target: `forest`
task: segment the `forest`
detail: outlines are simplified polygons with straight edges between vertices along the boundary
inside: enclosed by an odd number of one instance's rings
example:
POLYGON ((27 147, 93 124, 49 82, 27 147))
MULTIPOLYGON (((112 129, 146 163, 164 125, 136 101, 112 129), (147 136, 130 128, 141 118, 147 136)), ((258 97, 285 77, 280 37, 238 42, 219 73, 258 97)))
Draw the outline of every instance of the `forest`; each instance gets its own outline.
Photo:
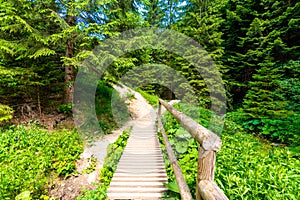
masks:
MULTIPOLYGON (((94 53, 94 49, 104 43, 108 39, 116 37, 125 31, 142 28, 156 28, 172 30, 185 35, 200 44, 214 62, 221 76, 226 94, 226 112, 225 135, 240 130, 248 136, 238 135, 242 138, 251 136, 250 144, 263 143, 286 150, 277 151, 278 155, 299 172, 300 126, 300 1, 294 0, 121 0, 0 0, 0 171, 0 199, 12 199, 24 191, 30 191, 33 199, 47 199, 47 189, 48 180, 53 171, 59 176, 69 177, 75 169, 74 164, 83 148, 83 143, 74 128, 72 117, 72 108, 75 78, 85 60, 94 53), (52 152, 51 146, 56 146, 58 151, 52 152), (23 173, 25 169, 31 172, 25 176, 23 173), (40 158, 34 155, 38 150, 40 158), (47 145, 48 149, 38 145, 47 145), (48 132, 54 133, 48 137, 48 132), (227 130, 229 125, 232 132, 227 130)), ((178 55, 163 49, 149 49, 143 48, 129 52, 113 61, 105 71, 99 81, 96 93, 96 102, 110 106, 112 85, 118 83, 126 73, 147 64, 168 66, 183 76, 191 87, 202 110, 209 110, 211 105, 210 92, 203 77, 189 61, 178 55)), ((158 84, 145 84, 138 89, 146 95, 154 95, 167 100, 177 99, 172 89, 158 84)), ((106 134, 117 127, 109 108, 97 107, 99 123, 106 134)), ((278 199, 296 199, 299 194, 299 174, 293 171, 292 189, 288 189, 288 196, 278 196, 278 199)), ((254 186, 242 191, 226 190, 226 184, 221 187, 233 199, 238 199, 254 186)), ((267 197, 252 193, 258 199, 277 199, 271 195, 267 197)), ((224 137, 229 141, 239 143, 238 139, 224 137)), ((225 150, 219 157, 231 154, 225 150)), ((226 180, 218 174, 219 183, 226 180)), ((148 38, 141 38, 141 43, 146 43, 148 38)), ((141 78, 137 74, 136 81, 141 82, 141 78)), ((243 149, 242 153, 246 155, 248 150, 243 149)), ((176 131, 170 127, 171 133, 176 131)), ((250 194, 247 199, 253 199, 250 194)))

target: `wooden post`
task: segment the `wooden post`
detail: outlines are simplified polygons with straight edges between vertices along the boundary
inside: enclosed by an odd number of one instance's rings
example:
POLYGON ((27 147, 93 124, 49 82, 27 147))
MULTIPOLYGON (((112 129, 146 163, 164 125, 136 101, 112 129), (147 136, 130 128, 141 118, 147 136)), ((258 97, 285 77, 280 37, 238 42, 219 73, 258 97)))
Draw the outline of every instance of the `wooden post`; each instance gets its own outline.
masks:
POLYGON ((196 195, 196 200, 202 200, 200 192, 199 184, 201 180, 208 180, 213 181, 214 179, 214 171, 215 167, 216 153, 213 151, 206 151, 200 146, 198 150, 198 165, 197 176, 196 195))
POLYGON ((228 199, 221 189, 218 187, 214 181, 214 174, 216 158, 216 152, 214 151, 208 151, 204 150, 200 145, 198 153, 198 172, 197 176, 196 195, 196 200, 228 200, 228 199))
POLYGON ((203 180, 196 186, 199 187, 199 191, 202 199, 205 200, 229 200, 223 192, 217 185, 214 181, 204 180, 203 180))
POLYGON ((199 147, 198 158, 198 179, 201 180, 214 180, 214 173, 216 157, 216 152, 214 151, 206 151, 201 147, 199 147))

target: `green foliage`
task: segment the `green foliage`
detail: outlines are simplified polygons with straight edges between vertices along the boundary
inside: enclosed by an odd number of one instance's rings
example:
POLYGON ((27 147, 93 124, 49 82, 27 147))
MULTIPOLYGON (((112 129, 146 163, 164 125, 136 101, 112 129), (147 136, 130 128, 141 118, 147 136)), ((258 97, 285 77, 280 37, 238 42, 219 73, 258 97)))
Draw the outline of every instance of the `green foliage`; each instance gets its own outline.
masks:
POLYGON ((2 128, 0 136, 1 143, 0 148, 0 199, 12 199, 23 191, 30 191, 32 199, 38 199, 42 194, 47 194, 47 189, 49 182, 50 176, 68 176, 75 170, 75 161, 79 158, 79 154, 83 151, 83 147, 78 135, 76 132, 71 132, 66 130, 56 131, 49 133, 32 124, 30 128, 22 126, 13 126, 9 128, 2 128))
POLYGON ((23 192, 18 195, 17 195, 15 199, 18 200, 31 200, 31 196, 30 198, 31 192, 29 191, 25 191, 23 192))
POLYGON ((240 118, 238 119, 243 126, 245 129, 252 133, 254 133, 262 135, 262 136, 271 140, 286 143, 288 143, 292 145, 299 145, 300 143, 299 128, 299 116, 293 116, 283 119, 259 119, 240 118), (241 123, 242 119, 245 121, 241 123))
POLYGON ((243 112, 239 121, 250 132, 258 134, 262 134, 268 138, 277 141, 290 144, 299 145, 300 143, 299 125, 300 113, 299 107, 295 100, 300 96, 300 82, 294 78, 300 75, 299 62, 291 61, 281 65, 270 66, 272 65, 262 67, 254 77, 255 81, 250 83, 252 87, 248 92, 245 98, 243 108, 240 112, 243 112))
MULTIPOLYGON (((86 4, 76 1, 64 1, 58 2, 50 0, 24 1, 15 0, 7 1, 0 0, 0 61, 0 101, 8 105, 16 104, 20 105, 29 103, 44 110, 50 107, 53 101, 60 105, 64 94, 64 86, 70 82, 65 83, 64 76, 64 67, 71 64, 77 68, 84 58, 85 59, 98 40, 91 36, 88 36, 89 33, 81 28, 81 24, 71 23, 69 19, 71 17, 79 16, 86 4)), ((17 107, 15 111, 20 112, 21 108, 17 107)))
POLYGON ((69 116, 72 112, 72 104, 63 104, 59 106, 57 110, 59 110, 57 111, 65 114, 69 114, 69 116))
POLYGON ((183 11, 183 5, 182 7, 183 1, 181 0, 168 0, 170 1, 154 0, 150 1, 148 0, 145 0, 141 1, 141 5, 144 9, 142 11, 142 15, 145 19, 145 26, 158 27, 165 27, 169 28, 173 26, 178 20, 180 20, 183 14, 182 9, 183 11))
POLYGON ((158 105, 158 96, 152 94, 148 94, 150 93, 144 91, 140 89, 136 90, 146 99, 149 104, 155 107, 159 106, 158 105))
MULTIPOLYGON (((300 195, 299 190, 300 179, 299 175, 300 171, 300 163, 298 158, 299 154, 299 148, 278 147, 272 145, 268 142, 245 133, 239 125, 235 121, 238 117, 236 113, 228 113, 223 132, 221 136, 223 145, 221 149, 217 154, 215 180, 218 185, 230 199, 296 199, 300 195)), ((198 155, 197 144, 191 145, 182 154, 176 150, 176 146, 182 144, 174 144, 183 142, 175 135, 183 132, 176 120, 167 113, 164 117, 164 125, 171 143, 176 154, 179 163, 192 193, 195 194, 195 189, 197 173, 197 161, 198 155)), ((168 160, 165 163, 169 179, 169 182, 175 182, 175 177, 168 160)), ((179 194, 172 192, 168 192, 167 196, 179 199, 179 194)), ((201 115, 201 121, 209 121, 209 115, 201 115)), ((260 121, 253 121, 252 124, 258 124, 260 121)))
POLYGON ((127 106, 125 103, 117 93, 113 96, 114 89, 103 81, 99 81, 97 88, 95 102, 96 100, 96 112, 99 122, 100 125, 105 134, 109 133, 114 129, 119 126, 122 126, 128 119, 130 115, 128 111, 127 106), (114 106, 113 108, 111 107, 114 106))
POLYGON ((123 132, 114 143, 110 144, 107 149, 107 155, 106 155, 102 169, 101 168, 100 178, 101 184, 100 182, 96 190, 92 190, 86 191, 76 199, 80 200, 101 199, 107 199, 107 195, 106 192, 110 184, 112 178, 122 154, 125 147, 126 147, 127 141, 129 137, 130 131, 123 131, 123 132))
POLYGON ((0 123, 4 121, 5 122, 10 121, 8 120, 12 119, 13 109, 6 105, 4 105, 0 104, 0 123))
POLYGON ((233 199, 285 199, 295 199, 299 194, 298 186, 299 184, 299 160, 291 155, 291 151, 287 148, 278 147, 274 147, 267 143, 262 142, 258 139, 243 133, 237 133, 233 135, 222 134, 223 146, 218 155, 217 161, 216 180, 222 189, 233 199))
POLYGON ((88 174, 93 172, 94 170, 95 172, 95 168, 97 165, 97 158, 93 157, 91 157, 89 162, 90 162, 89 166, 81 172, 83 173, 81 174, 88 174))
POLYGON ((171 182, 169 183, 164 183, 165 188, 166 187, 170 190, 176 193, 180 193, 180 191, 176 182, 171 182))

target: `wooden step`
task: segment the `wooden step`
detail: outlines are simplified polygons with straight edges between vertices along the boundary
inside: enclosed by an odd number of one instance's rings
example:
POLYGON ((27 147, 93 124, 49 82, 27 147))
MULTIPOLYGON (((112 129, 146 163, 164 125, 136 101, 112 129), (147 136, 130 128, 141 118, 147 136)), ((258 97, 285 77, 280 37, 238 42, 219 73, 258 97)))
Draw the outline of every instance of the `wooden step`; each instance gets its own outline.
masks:
POLYGON ((110 184, 110 188, 117 187, 126 187, 124 188, 132 187, 143 188, 147 187, 156 188, 158 187, 159 188, 163 187, 163 183, 161 182, 151 181, 153 182, 147 181, 149 182, 142 181, 136 182, 138 181, 133 182, 133 181, 126 182, 128 181, 120 182, 121 181, 115 182, 115 181, 110 184))
POLYGON ((163 177, 167 177, 168 176, 164 173, 160 173, 156 172, 150 173, 144 174, 146 173, 133 173, 128 175, 128 174, 120 172, 115 172, 113 177, 134 177, 134 178, 138 177, 143 178, 147 178, 152 177, 152 178, 156 177, 155 178, 159 177, 159 178, 163 177))
POLYGON ((120 176, 115 176, 112 180, 112 181, 117 182, 125 182, 123 181, 130 182, 142 182, 140 181, 147 182, 154 182, 152 181, 161 182, 166 182, 168 181, 167 177, 138 177, 128 176, 130 177, 122 176, 124 177, 120 176))
POLYGON ((109 198, 110 199, 125 199, 148 200, 152 200, 161 199, 162 195, 162 193, 160 192, 152 193, 154 192, 140 193, 127 193, 123 192, 125 193, 110 193, 109 198))
POLYGON ((124 193, 122 192, 131 193, 142 193, 157 192, 161 192, 161 193, 167 190, 166 188, 162 187, 145 187, 141 186, 127 187, 117 187, 111 186, 113 187, 108 188, 107 192, 110 193, 124 193))

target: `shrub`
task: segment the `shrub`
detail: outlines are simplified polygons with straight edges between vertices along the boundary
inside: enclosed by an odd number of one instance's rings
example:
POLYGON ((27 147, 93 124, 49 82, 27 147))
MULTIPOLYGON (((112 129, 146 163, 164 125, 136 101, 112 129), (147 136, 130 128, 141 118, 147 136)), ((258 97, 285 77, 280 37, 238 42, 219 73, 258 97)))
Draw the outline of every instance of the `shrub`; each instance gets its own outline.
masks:
POLYGON ((59 112, 70 115, 72 114, 72 104, 63 104, 59 106, 57 110, 59 111, 57 112, 59 112))
POLYGON ((0 123, 2 122, 6 122, 10 120, 11 118, 12 120, 13 109, 6 105, 0 104, 0 123))
POLYGON ((29 128, 24 126, 14 126, 4 129, 5 128, 0 129, 0 195, 0 199, 14 199, 19 194, 24 191, 29 191, 34 199, 38 199, 41 195, 46 194, 50 176, 54 174, 62 176, 67 176, 71 174, 75 167, 75 163, 83 149, 82 144, 77 133, 64 130, 56 131, 49 133, 46 131, 41 129, 35 125, 33 125, 29 128))
POLYGON ((95 102, 96 113, 98 118, 99 124, 102 129, 104 132, 104 134, 108 134, 117 127, 122 125, 126 123, 129 118, 130 115, 128 111, 127 106, 118 94, 112 97, 113 92, 114 90, 112 87, 101 81, 100 81, 97 87, 95 102), (114 108, 111 108, 113 104, 114 108))

